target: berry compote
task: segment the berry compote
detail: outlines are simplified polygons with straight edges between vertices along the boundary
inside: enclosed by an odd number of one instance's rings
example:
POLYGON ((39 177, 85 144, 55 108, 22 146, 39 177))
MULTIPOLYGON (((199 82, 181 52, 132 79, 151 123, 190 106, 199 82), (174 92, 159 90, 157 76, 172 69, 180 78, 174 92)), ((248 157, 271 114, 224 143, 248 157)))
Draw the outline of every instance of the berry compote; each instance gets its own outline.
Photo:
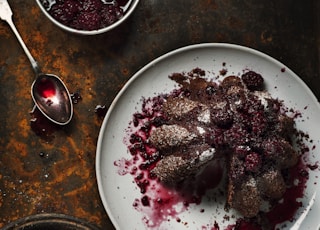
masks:
POLYGON ((72 28, 80 30, 84 30, 88 31, 97 30, 108 26, 114 23, 124 16, 126 10, 130 4, 132 0, 40 0, 41 3, 52 17, 61 23, 72 28))

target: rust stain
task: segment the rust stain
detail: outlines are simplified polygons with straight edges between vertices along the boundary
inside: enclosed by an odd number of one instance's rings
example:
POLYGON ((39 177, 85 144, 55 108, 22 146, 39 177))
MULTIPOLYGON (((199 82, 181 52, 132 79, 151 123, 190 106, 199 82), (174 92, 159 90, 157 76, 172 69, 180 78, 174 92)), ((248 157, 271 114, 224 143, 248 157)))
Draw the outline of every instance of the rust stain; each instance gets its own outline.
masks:
POLYGON ((264 42, 264 44, 271 43, 273 41, 273 37, 271 32, 267 30, 266 30, 262 31, 262 32, 260 36, 260 38, 263 44, 264 42))
MULTIPOLYGON (((6 148, 9 149, 12 154, 17 153, 19 153, 20 156, 24 157, 26 156, 28 152, 27 149, 28 148, 26 143, 20 142, 17 140, 13 138, 11 138, 7 144, 6 148)), ((8 159, 11 160, 15 160, 15 158, 11 158, 13 159, 8 159)), ((14 135, 13 133, 12 135, 14 135)))
POLYGON ((19 121, 18 120, 18 124, 20 135, 21 135, 25 138, 27 138, 30 133, 30 128, 29 121, 27 119, 23 119, 19 121))
POLYGON ((38 6, 34 6, 32 7, 31 8, 31 15, 36 18, 39 17, 40 13, 41 13, 39 7, 38 6))
POLYGON ((0 25, 0 35, 5 37, 8 38, 12 36, 13 36, 11 31, 12 30, 8 29, 8 25, 6 23, 2 23, 4 24, 0 25))

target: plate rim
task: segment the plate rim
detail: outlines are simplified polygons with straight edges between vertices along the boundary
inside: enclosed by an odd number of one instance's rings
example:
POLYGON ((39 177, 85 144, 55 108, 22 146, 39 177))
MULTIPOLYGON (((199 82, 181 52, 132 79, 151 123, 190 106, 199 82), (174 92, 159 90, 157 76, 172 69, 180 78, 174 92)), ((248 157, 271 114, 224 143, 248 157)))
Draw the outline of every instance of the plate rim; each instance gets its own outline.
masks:
POLYGON ((318 100, 312 91, 304 81, 294 72, 291 69, 281 62, 269 55, 253 48, 241 45, 230 43, 201 43, 189 45, 175 49, 164 54, 154 59, 140 69, 134 74, 130 77, 115 97, 109 107, 101 125, 99 133, 97 142, 95 167, 96 169, 96 176, 100 198, 106 211, 109 218, 117 230, 119 228, 118 223, 110 208, 109 208, 107 204, 106 195, 103 188, 103 182, 101 172, 101 166, 102 144, 104 133, 105 133, 108 121, 116 105, 123 95, 136 79, 146 71, 154 66, 158 63, 168 58, 181 53, 193 50, 199 49, 210 48, 210 49, 219 48, 231 49, 252 54, 252 55, 260 57, 279 66, 282 66, 289 75, 294 77, 295 79, 313 101, 311 102, 318 106, 319 111, 320 109, 320 104, 318 100))

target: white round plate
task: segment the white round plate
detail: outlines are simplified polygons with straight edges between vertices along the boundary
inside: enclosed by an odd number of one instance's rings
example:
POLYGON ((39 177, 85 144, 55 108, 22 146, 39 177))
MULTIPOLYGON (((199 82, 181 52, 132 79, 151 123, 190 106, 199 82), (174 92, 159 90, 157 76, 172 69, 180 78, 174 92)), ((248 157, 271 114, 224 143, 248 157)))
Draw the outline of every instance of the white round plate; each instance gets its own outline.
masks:
MULTIPOLYGON (((317 164, 320 160, 320 155, 317 153, 320 147, 319 141, 320 135, 320 104, 310 90, 300 78, 284 65, 271 57, 255 50, 237 45, 218 43, 205 43, 181 48, 164 55, 151 62, 135 74, 127 83, 119 93, 111 105, 102 124, 97 145, 96 164, 97 181, 101 198, 104 206, 115 227, 122 230, 143 229, 147 228, 144 222, 146 213, 137 211, 133 206, 134 200, 141 197, 140 191, 135 183, 132 175, 119 175, 119 169, 113 164, 120 159, 128 159, 132 157, 123 141, 130 121, 132 121, 133 114, 141 110, 142 98, 153 97, 162 93, 169 93, 178 85, 167 77, 171 74, 178 72, 188 72, 197 67, 208 72, 207 76, 217 76, 222 69, 224 63, 229 75, 240 75, 244 69, 249 69, 259 73, 264 77, 267 89, 273 97, 281 99, 287 107, 300 111, 303 117, 296 119, 297 129, 301 130, 309 135, 313 142, 309 144, 311 149, 309 159, 310 163, 317 164)), ((180 221, 173 220, 165 221, 157 227, 161 229, 214 229, 215 222, 219 225, 220 229, 224 229, 228 226, 235 224, 236 218, 232 218, 227 221, 224 215, 233 216, 232 210, 227 212, 224 210, 223 201, 214 203, 211 199, 210 203, 202 202, 198 205, 190 205, 186 211, 179 214, 180 221), (205 212, 198 212, 205 207, 205 212)), ((316 190, 320 192, 317 180, 320 173, 317 168, 316 170, 310 170, 309 178, 305 192, 305 196, 302 200, 304 205, 298 211, 295 220, 301 215, 316 190)), ((316 229, 320 223, 318 216, 320 209, 320 199, 316 199, 306 218, 302 223, 301 229, 316 229)), ((282 229, 289 229, 294 225, 295 221, 286 223, 282 229)))

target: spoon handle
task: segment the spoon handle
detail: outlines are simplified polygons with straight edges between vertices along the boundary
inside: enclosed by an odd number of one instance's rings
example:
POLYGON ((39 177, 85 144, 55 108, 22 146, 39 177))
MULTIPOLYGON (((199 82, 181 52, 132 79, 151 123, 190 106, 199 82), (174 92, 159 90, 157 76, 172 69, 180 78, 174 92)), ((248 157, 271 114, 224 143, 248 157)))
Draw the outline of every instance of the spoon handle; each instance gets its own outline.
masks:
POLYGON ((27 56, 36 74, 39 74, 40 72, 39 67, 37 63, 26 46, 17 29, 12 20, 12 16, 13 14, 11 9, 9 5, 7 0, 0 0, 0 18, 8 23, 12 30, 16 36, 19 42, 27 56))

